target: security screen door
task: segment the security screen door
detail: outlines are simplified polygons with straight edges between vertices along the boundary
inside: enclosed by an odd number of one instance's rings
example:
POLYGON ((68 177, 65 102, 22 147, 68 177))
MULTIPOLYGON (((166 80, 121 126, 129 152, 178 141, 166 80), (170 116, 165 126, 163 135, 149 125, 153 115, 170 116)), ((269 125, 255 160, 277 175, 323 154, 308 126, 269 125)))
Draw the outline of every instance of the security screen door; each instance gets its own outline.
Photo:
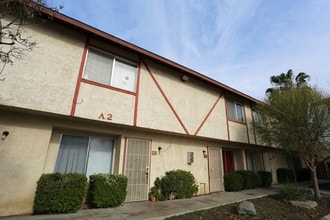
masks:
POLYGON ((126 201, 139 201, 148 199, 148 190, 150 159, 150 141, 148 140, 140 139, 128 138, 126 144, 125 170, 124 174, 128 179, 128 190, 126 198, 126 201))
POLYGON ((210 147, 209 150, 209 167, 210 187, 210 192, 213 192, 220 191, 222 187, 221 187, 223 183, 222 182, 221 162, 221 149, 219 148, 210 147))

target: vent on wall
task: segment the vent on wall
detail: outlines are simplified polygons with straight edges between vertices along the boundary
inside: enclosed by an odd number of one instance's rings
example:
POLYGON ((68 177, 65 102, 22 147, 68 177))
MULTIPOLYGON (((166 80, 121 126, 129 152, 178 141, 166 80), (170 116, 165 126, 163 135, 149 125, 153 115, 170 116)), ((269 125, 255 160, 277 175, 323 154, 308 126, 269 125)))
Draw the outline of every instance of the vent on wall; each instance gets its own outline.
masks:
POLYGON ((187 163, 190 164, 194 162, 194 152, 187 152, 187 163))

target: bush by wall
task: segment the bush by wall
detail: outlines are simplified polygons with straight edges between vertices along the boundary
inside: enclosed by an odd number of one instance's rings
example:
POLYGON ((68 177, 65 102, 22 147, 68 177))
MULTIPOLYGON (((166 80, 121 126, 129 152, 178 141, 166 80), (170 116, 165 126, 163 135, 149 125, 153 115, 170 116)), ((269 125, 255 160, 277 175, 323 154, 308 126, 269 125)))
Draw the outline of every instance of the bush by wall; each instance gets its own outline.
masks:
POLYGON ((159 180, 159 184, 161 188, 161 192, 164 197, 167 198, 172 198, 174 197, 178 199, 191 198, 195 194, 198 192, 198 186, 196 182, 195 178, 191 172, 182 170, 174 170, 166 172, 166 175, 159 180))
POLYGON ((128 180, 126 176, 121 175, 107 174, 96 174, 90 176, 89 193, 89 202, 93 207, 98 208, 114 207, 118 206, 125 201, 127 193, 127 184, 128 180))
POLYGON ((83 174, 73 173, 65 174, 55 173, 50 174, 43 174, 40 178, 37 183, 37 188, 34 201, 33 210, 35 214, 46 214, 69 213, 73 213, 80 209, 84 198, 86 194, 87 184, 87 177, 83 174))
POLYGON ((302 169, 297 169, 296 172, 297 181, 299 182, 308 181, 310 180, 310 170, 307 168, 300 168, 302 169))
POLYGON ((293 183, 294 181, 294 174, 292 170, 285 168, 279 168, 276 170, 277 178, 279 183, 293 183))
POLYGON ((261 177, 257 175, 257 174, 252 171, 248 170, 238 170, 240 171, 235 171, 235 172, 243 177, 243 189, 249 189, 256 188, 260 186, 261 186, 262 182, 261 177))
POLYGON ((243 189, 244 187, 244 180, 243 176, 239 174, 236 172, 232 172, 224 175, 224 186, 226 191, 238 191, 243 189))
POLYGON ((298 185, 290 183, 286 184, 284 184, 280 186, 278 195, 276 196, 279 197, 280 199, 291 200, 306 200, 308 196, 308 191, 305 189, 300 188, 298 185))
POLYGON ((258 171, 257 173, 261 178, 261 182, 262 182, 261 186, 266 187, 270 186, 272 183, 272 173, 268 171, 258 171))

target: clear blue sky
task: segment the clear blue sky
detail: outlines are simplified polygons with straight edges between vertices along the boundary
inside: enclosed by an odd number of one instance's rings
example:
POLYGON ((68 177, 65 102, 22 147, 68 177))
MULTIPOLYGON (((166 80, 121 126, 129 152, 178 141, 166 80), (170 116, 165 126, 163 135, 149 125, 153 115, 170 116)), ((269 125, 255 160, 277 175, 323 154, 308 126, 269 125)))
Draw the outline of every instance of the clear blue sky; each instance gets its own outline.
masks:
POLYGON ((300 72, 305 72, 311 76, 311 84, 319 87, 326 92, 330 94, 330 0, 204 0, 81 0, 77 1, 67 0, 47 0, 48 5, 53 6, 63 5, 64 7, 60 12, 68 16, 171 60, 187 67, 258 99, 263 99, 265 90, 271 86, 269 80, 270 76, 286 72, 291 68, 296 76, 300 72))

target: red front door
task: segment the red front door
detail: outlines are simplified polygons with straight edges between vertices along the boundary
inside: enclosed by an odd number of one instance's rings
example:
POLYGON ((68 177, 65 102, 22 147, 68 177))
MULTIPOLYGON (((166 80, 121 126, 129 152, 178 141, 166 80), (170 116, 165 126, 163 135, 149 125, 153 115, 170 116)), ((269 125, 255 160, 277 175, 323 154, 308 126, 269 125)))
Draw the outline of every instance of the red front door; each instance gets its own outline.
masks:
POLYGON ((228 173, 232 171, 233 171, 233 152, 229 151, 223 151, 223 162, 224 174, 228 173))

